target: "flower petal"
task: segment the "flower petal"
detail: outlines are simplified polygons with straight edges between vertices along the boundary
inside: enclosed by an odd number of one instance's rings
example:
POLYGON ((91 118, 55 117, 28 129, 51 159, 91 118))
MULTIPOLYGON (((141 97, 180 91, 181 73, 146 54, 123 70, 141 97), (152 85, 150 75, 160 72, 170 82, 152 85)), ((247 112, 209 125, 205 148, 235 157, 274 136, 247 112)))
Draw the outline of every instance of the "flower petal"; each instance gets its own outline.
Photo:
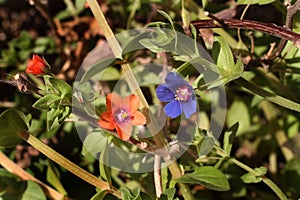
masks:
POLYGON ((106 100, 106 106, 108 111, 114 111, 120 108, 122 104, 122 99, 118 94, 114 93, 111 93, 107 95, 106 100))
POLYGON ((172 117, 170 118, 175 118, 179 116, 181 113, 182 112, 180 103, 178 102, 180 101, 174 100, 173 100, 167 104, 164 108, 164 110, 167 116, 172 117))
POLYGON ((173 91, 168 87, 167 86, 166 88, 167 84, 162 84, 164 85, 159 85, 156 90, 156 94, 159 100, 163 102, 168 102, 174 99, 175 97, 175 95, 173 91))
POLYGON ((143 113, 139 112, 141 111, 136 111, 133 115, 131 120, 132 126, 141 125, 147 124, 146 123, 146 118, 143 113))
POLYGON ((113 119, 112 113, 108 111, 105 112, 100 115, 100 119, 98 120, 98 124, 103 128, 110 130, 114 130, 116 127, 116 125, 113 119))
POLYGON ((189 117, 197 111, 197 102, 195 97, 194 94, 188 99, 189 100, 185 102, 181 102, 182 109, 186 118, 191 118, 189 117))
POLYGON ((139 97, 133 94, 129 96, 129 112, 131 113, 135 113, 137 111, 140 104, 140 100, 139 97))
POLYGON ((43 59, 39 57, 40 56, 34 54, 31 60, 29 60, 27 65, 26 72, 26 73, 30 74, 39 75, 44 74, 44 70, 46 69, 46 65, 43 59))
POLYGON ((121 126, 117 125, 116 128, 118 134, 120 138, 121 139, 125 141, 129 139, 131 136, 132 128, 133 130, 132 126, 124 125, 121 126))
POLYGON ((175 91, 176 89, 185 85, 189 85, 183 78, 183 77, 178 74, 174 72, 169 72, 166 77, 165 79, 166 83, 171 85, 171 89, 175 91))

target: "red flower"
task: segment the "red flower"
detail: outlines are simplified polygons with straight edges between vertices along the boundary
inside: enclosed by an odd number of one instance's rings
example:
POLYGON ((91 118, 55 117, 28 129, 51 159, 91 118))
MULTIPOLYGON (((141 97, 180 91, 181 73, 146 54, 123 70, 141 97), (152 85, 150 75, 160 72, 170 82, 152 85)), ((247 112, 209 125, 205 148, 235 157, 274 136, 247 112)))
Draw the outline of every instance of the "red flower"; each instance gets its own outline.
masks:
POLYGON ((118 94, 114 93, 107 94, 106 101, 107 111, 101 114, 98 123, 101 127, 110 130, 116 130, 119 136, 123 140, 127 140, 130 138, 131 134, 133 128, 131 127, 138 125, 144 125, 146 122, 146 118, 141 112, 137 110, 140 103, 139 97, 133 94, 130 95, 123 98, 121 98, 118 94))
POLYGON ((34 54, 32 59, 28 61, 27 67, 26 69, 26 73, 31 74, 37 75, 41 75, 44 74, 46 69, 47 69, 47 65, 43 59, 37 55, 34 54))

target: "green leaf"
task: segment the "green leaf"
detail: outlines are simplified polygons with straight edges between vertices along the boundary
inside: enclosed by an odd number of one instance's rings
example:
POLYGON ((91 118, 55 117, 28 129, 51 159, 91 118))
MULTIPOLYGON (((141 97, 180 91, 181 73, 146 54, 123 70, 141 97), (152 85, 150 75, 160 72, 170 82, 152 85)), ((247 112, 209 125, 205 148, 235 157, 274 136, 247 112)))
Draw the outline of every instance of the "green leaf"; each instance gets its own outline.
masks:
POLYGON ((221 72, 227 72, 231 71, 232 67, 235 65, 233 55, 231 50, 228 44, 224 39, 223 37, 215 37, 215 41, 216 40, 213 45, 213 49, 212 56, 218 67, 221 72))
POLYGON ((11 200, 17 199, 21 199, 21 197, 25 190, 27 185, 25 181, 20 181, 20 179, 18 177, 2 168, 0 170, 0 199, 13 199, 11 200))
POLYGON ((15 109, 6 109, 0 116, 0 125, 1 129, 0 140, 0 146, 8 147, 12 147, 18 144, 22 139, 19 134, 28 130, 29 124, 29 123, 26 118, 25 114, 15 109))
MULTIPOLYGON (((213 49, 213 58, 217 64, 219 72, 221 76, 221 81, 222 81, 224 85, 231 81, 240 77, 244 69, 244 66, 240 57, 238 59, 236 63, 234 63, 234 60, 232 52, 228 44, 223 37, 216 37, 216 41, 214 42, 213 49)), ((210 84, 210 88, 220 84, 221 83, 217 82, 211 85, 210 84)))
POLYGON ((47 88, 47 89, 51 91, 52 90, 56 91, 60 94, 57 95, 64 96, 62 97, 67 96, 71 97, 72 92, 72 88, 69 84, 62 80, 61 80, 49 75, 45 75, 44 78, 47 88))
POLYGON ((169 15, 165 12, 162 10, 157 10, 157 12, 165 17, 169 22, 172 26, 173 28, 174 26, 173 25, 173 21, 171 17, 169 16, 171 15, 169 15))
POLYGON ((176 189, 174 188, 170 188, 166 189, 162 194, 161 193, 160 200, 173 200, 175 195, 176 189))
POLYGON ((266 174, 267 170, 265 167, 259 167, 261 168, 256 168, 255 167, 254 172, 250 172, 246 174, 245 174, 240 178, 242 179, 244 183, 257 183, 262 181, 264 175, 266 174))
POLYGON ((67 193, 63 186, 62 185, 59 178, 59 173, 55 167, 52 163, 51 161, 48 162, 47 173, 47 181, 56 189, 61 193, 65 195, 67 195, 67 193))
POLYGON ((202 166, 204 167, 200 167, 196 168, 194 172, 189 174, 186 174, 176 180, 177 182, 184 183, 196 184, 200 184, 211 190, 222 191, 226 191, 230 190, 230 186, 228 181, 225 175, 218 169, 214 167, 210 166, 202 166))
POLYGON ((61 97, 54 94, 49 94, 47 95, 46 95, 35 102, 32 106, 37 109, 42 110, 48 110, 50 105, 53 104, 58 103, 60 101, 61 97))
POLYGON ((227 155, 230 156, 230 153, 232 148, 233 142, 239 126, 239 123, 237 122, 234 124, 225 132, 224 137, 223 143, 223 148, 227 155))
POLYGON ((110 159, 109 155, 106 151, 106 148, 105 148, 107 144, 106 143, 103 151, 101 151, 99 162, 100 170, 100 176, 107 182, 108 182, 109 185, 112 185, 111 172, 111 168, 108 166, 106 165, 109 163, 109 159, 110 159))
POLYGON ((120 79, 121 75, 119 71, 116 68, 112 67, 107 67, 99 77, 99 80, 104 81, 111 81, 120 79))
POLYGON ((41 187, 36 183, 32 181, 28 181, 27 183, 27 187, 23 195, 22 194, 22 199, 20 200, 45 200, 47 199, 41 187))
POLYGON ((197 149, 199 158, 200 158, 206 155, 212 150, 214 145, 215 145, 215 138, 211 135, 207 134, 209 135, 205 136, 197 146, 197 149))
POLYGON ((108 191, 106 190, 101 190, 97 192, 90 200, 103 200, 104 198, 108 193, 108 191))
POLYGON ((88 134, 83 143, 82 155, 86 156, 86 155, 90 154, 94 156, 98 153, 104 151, 108 143, 107 137, 104 135, 101 129, 97 129, 90 133, 88 134))
POLYGON ((92 79, 94 76, 100 74, 98 73, 103 73, 103 69, 104 70, 108 67, 113 64, 113 62, 117 59, 115 58, 107 58, 97 63, 92 66, 85 72, 80 81, 80 83, 83 83, 92 79))
POLYGON ((120 190, 122 194, 122 199, 125 200, 142 200, 141 196, 140 195, 140 189, 138 187, 132 190, 123 187, 123 188, 120 189, 120 190))

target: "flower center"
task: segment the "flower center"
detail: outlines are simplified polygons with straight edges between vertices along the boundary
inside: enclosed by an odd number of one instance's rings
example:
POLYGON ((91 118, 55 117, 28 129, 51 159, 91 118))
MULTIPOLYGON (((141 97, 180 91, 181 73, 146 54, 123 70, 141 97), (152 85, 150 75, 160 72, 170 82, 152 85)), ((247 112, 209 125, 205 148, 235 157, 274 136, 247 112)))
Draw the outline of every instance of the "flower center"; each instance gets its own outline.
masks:
POLYGON ((121 123, 126 123, 129 119, 130 118, 129 114, 126 110, 122 109, 119 109, 116 113, 115 111, 114 117, 116 122, 120 124, 121 123))
POLYGON ((187 86, 183 86, 177 89, 176 90, 175 99, 179 101, 187 101, 191 95, 192 93, 187 86))

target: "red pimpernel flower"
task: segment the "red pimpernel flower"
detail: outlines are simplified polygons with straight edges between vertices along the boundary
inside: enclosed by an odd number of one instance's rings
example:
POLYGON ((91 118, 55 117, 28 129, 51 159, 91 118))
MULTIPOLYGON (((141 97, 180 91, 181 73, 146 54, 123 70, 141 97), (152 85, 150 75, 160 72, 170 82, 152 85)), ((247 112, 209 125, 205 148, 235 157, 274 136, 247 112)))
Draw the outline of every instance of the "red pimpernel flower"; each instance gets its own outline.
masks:
POLYGON ((116 129, 118 135, 121 139, 125 141, 130 138, 133 126, 142 125, 146 124, 146 118, 138 109, 140 102, 139 96, 132 94, 123 98, 118 95, 119 94, 113 93, 109 93, 106 98, 106 103, 107 111, 101 114, 98 123, 101 127, 105 129, 112 130, 116 129))
POLYGON ((35 54, 34 54, 31 60, 29 60, 27 64, 26 73, 29 74, 40 75, 45 74, 45 73, 48 68, 47 64, 42 58, 35 54))

